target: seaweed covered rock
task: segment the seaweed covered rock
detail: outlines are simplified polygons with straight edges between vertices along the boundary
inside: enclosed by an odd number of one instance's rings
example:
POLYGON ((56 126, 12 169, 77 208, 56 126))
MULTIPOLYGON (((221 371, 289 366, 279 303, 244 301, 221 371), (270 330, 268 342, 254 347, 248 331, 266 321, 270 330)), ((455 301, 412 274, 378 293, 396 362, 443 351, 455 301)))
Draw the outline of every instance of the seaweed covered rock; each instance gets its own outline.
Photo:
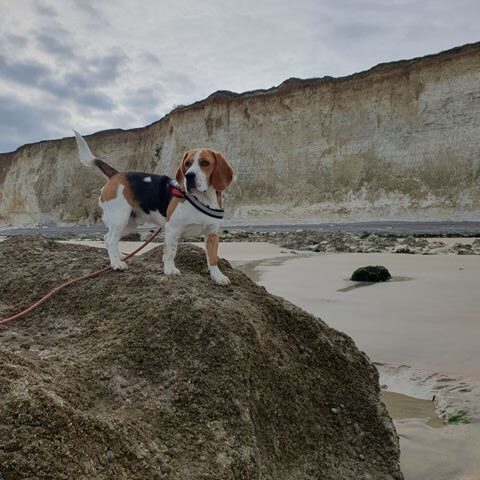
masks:
MULTIPOLYGON (((65 290, 28 316, 0 329, 0 467, 2 480, 39 479, 114 480, 159 479, 191 480, 256 479, 273 480, 342 479, 400 479, 398 437, 379 397, 378 372, 348 336, 328 327, 324 322, 278 297, 272 296, 222 259, 221 266, 233 282, 228 287, 215 286, 208 277, 204 252, 193 245, 181 244, 176 258, 183 275, 168 277, 162 274, 162 246, 132 260, 128 272, 111 272, 65 290)), ((55 284, 97 268, 106 262, 105 250, 64 244, 39 238, 11 238, 0 244, 0 317, 5 317, 28 305, 55 284)))
POLYGON ((361 267, 355 270, 352 275, 351 278, 352 281, 372 282, 383 282, 391 279, 391 275, 387 268, 383 266, 368 266, 364 267, 361 267))

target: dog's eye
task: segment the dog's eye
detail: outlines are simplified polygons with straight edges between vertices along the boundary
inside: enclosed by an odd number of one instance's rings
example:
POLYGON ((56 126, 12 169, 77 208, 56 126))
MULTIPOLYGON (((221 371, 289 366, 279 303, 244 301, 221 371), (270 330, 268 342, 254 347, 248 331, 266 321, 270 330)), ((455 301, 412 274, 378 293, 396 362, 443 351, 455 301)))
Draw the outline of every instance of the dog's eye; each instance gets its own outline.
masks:
POLYGON ((190 161, 186 161, 185 164, 186 167, 190 167, 192 164, 192 162, 190 161))
POLYGON ((201 161, 200 164, 201 167, 207 167, 209 164, 209 162, 207 161, 201 161))

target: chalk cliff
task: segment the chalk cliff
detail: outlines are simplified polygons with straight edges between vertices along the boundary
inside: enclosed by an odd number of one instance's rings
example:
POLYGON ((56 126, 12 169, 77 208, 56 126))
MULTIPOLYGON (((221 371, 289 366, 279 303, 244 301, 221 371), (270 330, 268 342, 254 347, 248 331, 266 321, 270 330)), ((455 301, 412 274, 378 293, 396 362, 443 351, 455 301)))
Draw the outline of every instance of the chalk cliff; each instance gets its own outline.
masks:
MULTIPOLYGON (((230 221, 283 221, 385 219, 480 219, 480 42, 421 58, 378 65, 370 70, 342 78, 290 79, 275 88, 238 94, 220 91, 197 103, 176 109, 157 122, 143 128, 100 132, 88 137, 92 150, 119 168, 172 174, 184 149, 197 146, 208 146, 223 152, 236 169, 237 181, 228 198, 230 221)), ((99 220, 97 197, 102 180, 96 173, 81 166, 77 160, 72 137, 23 146, 13 153, 0 154, 0 222, 16 224, 54 222, 94 222, 99 220)))

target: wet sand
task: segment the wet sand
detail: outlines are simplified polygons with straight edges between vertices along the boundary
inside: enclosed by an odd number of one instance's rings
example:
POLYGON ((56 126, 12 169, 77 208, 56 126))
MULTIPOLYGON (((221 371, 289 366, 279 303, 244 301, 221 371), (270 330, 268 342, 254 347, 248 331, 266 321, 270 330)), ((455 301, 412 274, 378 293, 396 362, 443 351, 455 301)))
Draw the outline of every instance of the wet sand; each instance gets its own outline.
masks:
POLYGON ((317 315, 333 327, 348 333, 372 360, 380 364, 381 382, 405 395, 386 391, 383 398, 400 435, 402 469, 407 480, 480 480, 480 424, 477 417, 469 425, 446 425, 435 412, 436 405, 431 401, 434 394, 443 398, 451 412, 462 408, 466 405, 477 413, 480 409, 480 349, 478 345, 480 330, 480 296, 478 292, 478 280, 480 276, 480 258, 471 256, 435 255, 430 256, 387 254, 300 254, 245 263, 236 265, 274 294, 280 295, 308 311, 317 315), (393 276, 393 281, 377 284, 361 284, 348 280, 349 275, 358 267, 367 265, 385 265, 393 276))
POLYGON ((480 276, 480 256, 434 255, 430 256, 391 254, 340 254, 306 255, 300 254, 286 260, 282 258, 271 259, 242 267, 273 293, 283 296, 297 305, 316 315, 333 327, 345 332, 354 338, 358 347, 366 352, 376 362, 396 364, 413 364, 416 368, 439 370, 466 375, 480 376, 480 350, 477 345, 480 334, 480 296, 478 292, 478 280, 480 276), (375 284, 352 283, 348 278, 355 269, 366 265, 382 265, 388 268, 393 277, 393 281, 375 284))

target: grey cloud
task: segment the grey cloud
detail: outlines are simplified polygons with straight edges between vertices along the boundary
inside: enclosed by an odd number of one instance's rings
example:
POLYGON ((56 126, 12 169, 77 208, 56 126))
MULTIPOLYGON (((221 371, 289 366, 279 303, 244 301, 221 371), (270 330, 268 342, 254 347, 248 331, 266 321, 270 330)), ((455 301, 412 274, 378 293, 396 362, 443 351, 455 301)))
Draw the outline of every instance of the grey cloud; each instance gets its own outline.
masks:
POLYGON ((331 33, 338 42, 339 37, 341 42, 351 42, 353 38, 357 41, 369 40, 372 36, 384 34, 388 30, 384 27, 379 25, 374 25, 363 22, 351 21, 337 27, 332 28, 331 33))
MULTIPOLYGON (((120 69, 127 59, 126 55, 120 51, 113 51, 101 56, 90 59, 84 58, 77 58, 69 64, 73 69, 62 75, 51 68, 34 60, 24 61, 7 60, 4 55, 0 55, 0 78, 16 83, 37 88, 42 91, 47 92, 59 98, 74 98, 75 93, 88 99, 90 95, 94 95, 96 88, 109 86, 117 80, 120 74, 120 69)), ((98 102, 102 109, 106 108, 107 102, 104 95, 98 95, 104 99, 98 102)), ((93 106, 93 101, 88 104, 93 106)))
POLYGON ((72 46, 65 42, 60 41, 57 37, 50 34, 43 33, 36 35, 36 39, 39 44, 44 51, 55 56, 60 57, 74 58, 75 54, 72 46))
MULTIPOLYGON (((166 71, 162 73, 162 79, 164 79, 164 83, 168 83, 168 87, 165 86, 166 90, 174 90, 175 92, 184 94, 186 93, 190 95, 196 88, 196 84, 194 79, 189 78, 186 74, 176 71, 166 71)), ((151 77, 155 79, 154 73, 151 77)))
POLYGON ((85 61, 85 66, 89 73, 89 75, 93 75, 97 82, 110 82, 117 78, 120 72, 121 66, 125 64, 129 57, 121 50, 115 50, 102 56, 94 57, 85 61))
POLYGON ((73 3, 76 9, 83 12, 88 20, 88 24, 91 29, 95 29, 101 27, 103 28, 109 25, 109 23, 103 14, 99 9, 94 6, 96 0, 72 0, 73 3))
POLYGON ((159 85, 151 85, 153 86, 139 88, 131 92, 124 98, 122 103, 128 107, 137 110, 151 110, 157 108, 164 89, 159 85))
POLYGON ((24 47, 27 45, 28 41, 26 37, 21 35, 13 34, 10 33, 3 36, 2 40, 2 44, 4 42, 8 43, 12 46, 19 47, 24 47))
POLYGON ((40 14, 49 17, 53 17, 57 16, 57 12, 56 11, 53 7, 47 5, 37 4, 39 3, 35 4, 35 10, 40 14))
POLYGON ((74 63, 75 67, 64 75, 58 80, 51 82, 48 87, 58 95, 67 95, 68 92, 94 89, 100 87, 106 87, 116 82, 120 76, 121 67, 126 64, 128 58, 122 51, 114 51, 101 56, 88 59, 83 57, 78 57, 74 63))
POLYGON ((51 74, 51 71, 49 67, 34 60, 30 60, 29 62, 21 61, 12 61, 8 62, 6 58, 2 55, 0 55, 0 77, 23 85, 32 86, 37 86, 43 79, 51 74))
POLYGON ((142 55, 142 56, 144 60, 148 62, 157 66, 159 66, 161 65, 161 61, 159 57, 152 53, 148 52, 142 55))
POLYGON ((27 142, 32 142, 57 137, 63 130, 55 125, 68 125, 71 123, 70 114, 66 109, 60 107, 37 105, 33 105, 11 97, 11 96, 0 95, 0 117, 2 120, 2 127, 0 130, 0 147, 1 151, 6 151, 13 150, 19 146, 27 142))
POLYGON ((115 103, 113 101, 109 96, 104 93, 98 92, 84 92, 74 97, 79 107, 90 107, 96 110, 102 110, 106 111, 111 110, 115 107, 115 103))

